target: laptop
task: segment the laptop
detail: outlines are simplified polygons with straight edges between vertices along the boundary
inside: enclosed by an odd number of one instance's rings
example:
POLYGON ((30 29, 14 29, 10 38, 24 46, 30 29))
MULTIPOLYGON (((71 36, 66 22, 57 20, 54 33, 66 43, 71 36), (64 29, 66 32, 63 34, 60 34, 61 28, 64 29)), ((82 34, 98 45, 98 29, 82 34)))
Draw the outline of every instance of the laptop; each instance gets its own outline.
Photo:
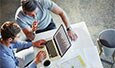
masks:
POLYGON ((43 50, 46 51, 47 57, 48 59, 53 60, 63 57, 64 55, 70 47, 71 45, 71 43, 66 31, 65 30, 63 25, 60 25, 60 26, 56 31, 54 35, 50 38, 46 39, 47 43, 46 41, 46 45, 43 50))

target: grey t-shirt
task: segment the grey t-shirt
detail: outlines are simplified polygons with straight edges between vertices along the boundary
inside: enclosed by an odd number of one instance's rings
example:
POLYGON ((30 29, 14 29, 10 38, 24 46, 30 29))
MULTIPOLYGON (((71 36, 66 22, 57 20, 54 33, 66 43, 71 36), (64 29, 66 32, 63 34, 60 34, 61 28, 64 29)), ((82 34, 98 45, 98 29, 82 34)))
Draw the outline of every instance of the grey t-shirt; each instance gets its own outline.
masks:
POLYGON ((18 25, 19 23, 19 26, 23 29, 24 28, 28 28, 32 27, 32 23, 36 20, 39 22, 38 25, 38 30, 43 29, 44 29, 50 24, 52 16, 51 18, 51 16, 49 12, 49 11, 53 10, 51 9, 57 6, 54 2, 53 2, 50 0, 36 0, 36 3, 37 7, 35 11, 36 12, 36 16, 34 18, 25 14, 22 9, 22 6, 20 6, 17 10, 15 15, 15 19, 17 23, 18 25))

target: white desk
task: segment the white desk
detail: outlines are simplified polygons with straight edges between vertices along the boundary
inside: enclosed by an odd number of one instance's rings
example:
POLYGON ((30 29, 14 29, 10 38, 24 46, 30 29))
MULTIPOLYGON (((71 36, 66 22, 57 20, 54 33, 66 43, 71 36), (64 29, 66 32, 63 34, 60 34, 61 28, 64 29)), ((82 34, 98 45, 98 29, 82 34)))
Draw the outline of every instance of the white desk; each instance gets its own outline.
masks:
MULTIPOLYGON (((91 39, 90 35, 86 26, 85 22, 81 22, 76 24, 71 25, 72 28, 74 32, 78 35, 78 39, 75 41, 73 42, 72 40, 72 45, 65 55, 60 59, 52 62, 51 67, 49 68, 62 68, 60 67, 62 63, 72 58, 73 57, 75 57, 79 55, 81 56, 86 66, 85 68, 103 68, 98 53, 96 45, 95 47, 91 39)), ((56 30, 52 30, 50 31, 44 32, 36 35, 36 37, 34 41, 41 39, 43 39, 47 38, 55 33, 56 30)), ((38 53, 38 49, 36 47, 35 50, 35 54, 38 53)), ((74 68, 78 68, 76 67, 71 67, 74 68)), ((38 64, 38 66, 40 65, 42 64, 38 64)), ((66 66, 63 68, 67 68, 66 66)))

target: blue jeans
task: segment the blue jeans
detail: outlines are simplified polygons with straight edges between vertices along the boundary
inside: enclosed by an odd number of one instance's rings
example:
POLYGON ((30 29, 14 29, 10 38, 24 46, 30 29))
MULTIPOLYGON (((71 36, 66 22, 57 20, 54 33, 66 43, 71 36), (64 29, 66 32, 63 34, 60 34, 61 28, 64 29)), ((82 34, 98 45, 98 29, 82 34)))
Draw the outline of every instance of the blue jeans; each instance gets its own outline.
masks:
POLYGON ((37 29, 36 34, 39 33, 43 32, 57 28, 56 27, 56 26, 52 18, 51 21, 47 28, 46 28, 42 30, 38 30, 37 29))

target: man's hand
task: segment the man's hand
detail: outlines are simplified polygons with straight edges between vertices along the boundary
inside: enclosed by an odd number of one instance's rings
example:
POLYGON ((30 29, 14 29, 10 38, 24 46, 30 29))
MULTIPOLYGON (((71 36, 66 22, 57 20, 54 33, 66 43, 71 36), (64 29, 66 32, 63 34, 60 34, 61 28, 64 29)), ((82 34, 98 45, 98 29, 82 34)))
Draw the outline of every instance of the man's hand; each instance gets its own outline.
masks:
POLYGON ((38 21, 34 21, 32 25, 32 30, 33 32, 36 31, 38 27, 37 28, 38 24, 38 21))
POLYGON ((36 47, 41 48, 45 45, 46 41, 47 40, 42 39, 37 41, 32 43, 34 44, 33 45, 36 47))
POLYGON ((72 41, 74 41, 79 37, 71 30, 66 31, 68 32, 68 34, 72 41))
POLYGON ((41 51, 36 55, 35 62, 37 64, 42 61, 46 58, 46 53, 43 51, 41 51))

